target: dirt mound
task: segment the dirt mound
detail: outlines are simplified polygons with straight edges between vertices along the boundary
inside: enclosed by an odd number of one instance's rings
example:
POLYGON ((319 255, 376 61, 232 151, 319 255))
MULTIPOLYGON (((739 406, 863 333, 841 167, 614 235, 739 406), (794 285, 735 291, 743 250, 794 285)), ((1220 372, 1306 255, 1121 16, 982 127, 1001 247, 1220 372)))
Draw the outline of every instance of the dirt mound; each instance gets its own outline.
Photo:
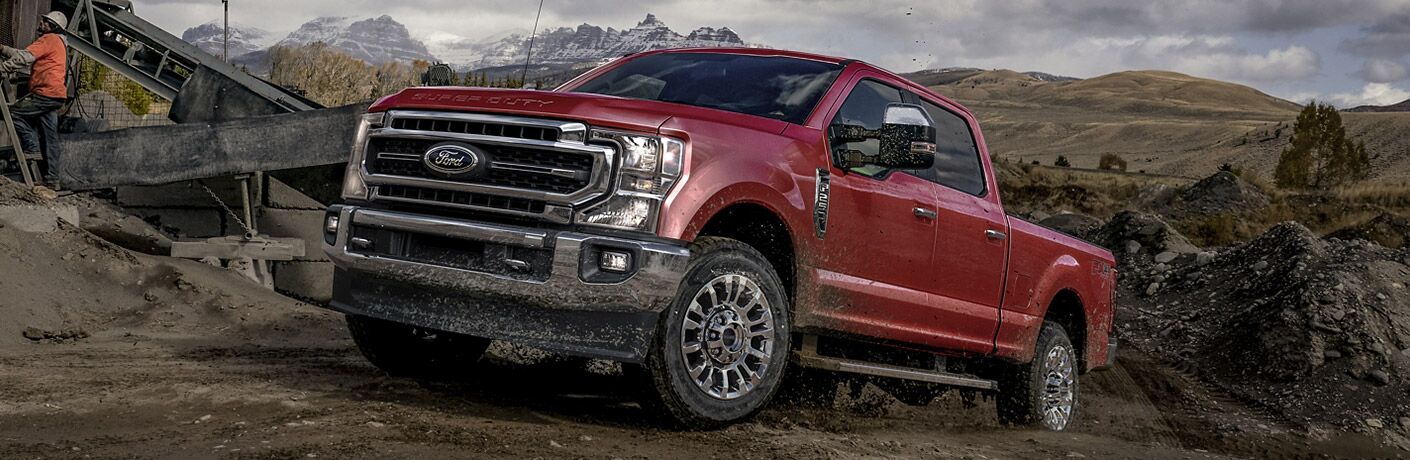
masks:
POLYGON ((1159 216, 1133 211, 1125 211, 1114 216, 1112 220, 1090 234, 1091 239, 1096 243, 1106 247, 1114 252, 1120 262, 1124 265, 1142 256, 1156 259, 1158 263, 1168 263, 1177 255, 1198 253, 1200 249, 1193 245, 1173 227, 1159 216))
POLYGON ((1326 237, 1344 240, 1360 239, 1374 242, 1389 248, 1403 248, 1410 242, 1410 219, 1389 213, 1382 213, 1367 222, 1339 230, 1328 235, 1326 237))
POLYGON ((1188 213, 1208 214, 1227 213, 1245 213, 1267 207, 1270 202, 1269 197, 1256 187, 1229 171, 1222 171, 1201 180, 1182 191, 1178 196, 1178 200, 1174 205, 1181 211, 1188 213))
MULTIPOLYGON (((58 201, 45 200, 0 177, 0 261, 0 316, 0 345, 78 340, 110 330, 179 331, 199 333, 216 330, 242 335, 273 333, 302 324, 319 310, 292 308, 294 301, 260 287, 230 270, 187 260, 157 257, 132 252, 101 239, 57 216, 67 209, 76 216, 83 203, 68 198, 58 201)), ((103 219, 103 214, 89 213, 78 219, 103 219)))
POLYGON ((1080 238, 1086 238, 1093 232, 1104 225, 1104 222, 1094 217, 1078 213, 1067 213, 1065 212, 1042 219, 1038 223, 1039 225, 1071 235, 1080 238))
POLYGON ((1123 338, 1171 362, 1181 363, 1215 385, 1299 423, 1333 425, 1360 431, 1371 431, 1405 445, 1410 421, 1406 404, 1410 390, 1410 292, 1405 287, 1410 278, 1410 250, 1393 250, 1359 241, 1323 240, 1298 223, 1283 223, 1254 240, 1211 257, 1201 257, 1170 267, 1131 267, 1122 275, 1126 291, 1146 292, 1119 313, 1123 338))

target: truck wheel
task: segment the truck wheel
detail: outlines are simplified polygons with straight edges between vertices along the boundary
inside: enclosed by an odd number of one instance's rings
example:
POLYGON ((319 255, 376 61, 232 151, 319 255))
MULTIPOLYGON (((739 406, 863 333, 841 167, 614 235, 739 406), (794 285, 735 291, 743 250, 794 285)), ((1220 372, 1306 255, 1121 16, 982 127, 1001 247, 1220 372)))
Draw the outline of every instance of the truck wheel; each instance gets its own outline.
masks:
POLYGON ((1024 426, 1040 426, 1049 430, 1061 431, 1070 426, 1077 415, 1078 395, 1078 365, 1076 352, 1063 328, 1054 322, 1045 322, 1039 334, 1032 362, 1016 366, 1000 381, 999 394, 996 401, 1000 422, 1007 425, 1024 426))
POLYGON ((780 279, 762 254, 749 246, 733 239, 706 237, 694 242, 689 266, 675 301, 665 314, 654 344, 645 364, 651 387, 647 404, 660 410, 684 427, 702 429, 716 427, 750 417, 762 408, 780 385, 790 350, 790 329, 787 298, 780 279))
POLYGON ((364 316, 346 315, 346 319, 351 336, 365 358, 376 367, 395 377, 445 377, 458 375, 479 359, 490 343, 489 339, 421 328, 364 316))

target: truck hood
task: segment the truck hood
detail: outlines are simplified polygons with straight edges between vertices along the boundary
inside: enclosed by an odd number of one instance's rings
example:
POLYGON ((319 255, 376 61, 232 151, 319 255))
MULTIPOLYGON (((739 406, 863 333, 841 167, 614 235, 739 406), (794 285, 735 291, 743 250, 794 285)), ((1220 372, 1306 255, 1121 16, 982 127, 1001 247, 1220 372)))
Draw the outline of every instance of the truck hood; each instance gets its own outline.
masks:
POLYGON ((457 87, 421 87, 407 89, 376 101, 367 111, 376 112, 398 109, 409 109, 499 113, 580 121, 596 126, 655 133, 660 126, 681 110, 679 105, 659 102, 581 93, 457 87))

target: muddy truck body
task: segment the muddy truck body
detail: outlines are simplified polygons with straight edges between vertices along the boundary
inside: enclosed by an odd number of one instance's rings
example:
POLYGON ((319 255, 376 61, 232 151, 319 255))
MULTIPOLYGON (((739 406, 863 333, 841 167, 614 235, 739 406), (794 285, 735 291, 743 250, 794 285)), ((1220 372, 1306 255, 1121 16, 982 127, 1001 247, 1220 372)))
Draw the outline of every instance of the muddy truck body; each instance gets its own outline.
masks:
POLYGON ((579 356, 619 361, 651 388, 645 404, 690 427, 722 425, 751 416, 775 396, 826 398, 871 382, 910 404, 924 404, 949 388, 995 393, 1002 421, 1064 430, 1076 414, 1079 374, 1110 366, 1116 347, 1112 327, 1116 273, 1111 252, 1005 214, 978 122, 966 108, 924 87, 863 62, 776 50, 714 48, 647 52, 616 60, 550 91, 415 87, 377 101, 361 119, 343 186, 344 203, 328 209, 324 248, 336 265, 332 308, 346 314, 353 337, 372 363, 397 376, 463 371, 496 339, 579 356))

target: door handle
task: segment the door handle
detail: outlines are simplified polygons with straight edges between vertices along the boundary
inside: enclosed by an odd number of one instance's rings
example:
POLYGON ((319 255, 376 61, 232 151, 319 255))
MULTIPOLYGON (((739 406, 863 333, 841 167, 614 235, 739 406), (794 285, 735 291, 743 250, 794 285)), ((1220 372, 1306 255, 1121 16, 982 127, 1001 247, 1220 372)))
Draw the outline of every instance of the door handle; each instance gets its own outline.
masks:
POLYGON ((934 210, 929 209, 922 207, 913 207, 913 214, 917 217, 928 219, 935 219, 938 217, 938 213, 934 210))
POLYGON ((986 230, 985 233, 986 238, 997 241, 1004 241, 1006 238, 1006 234, 1003 232, 990 229, 992 230, 986 230))

